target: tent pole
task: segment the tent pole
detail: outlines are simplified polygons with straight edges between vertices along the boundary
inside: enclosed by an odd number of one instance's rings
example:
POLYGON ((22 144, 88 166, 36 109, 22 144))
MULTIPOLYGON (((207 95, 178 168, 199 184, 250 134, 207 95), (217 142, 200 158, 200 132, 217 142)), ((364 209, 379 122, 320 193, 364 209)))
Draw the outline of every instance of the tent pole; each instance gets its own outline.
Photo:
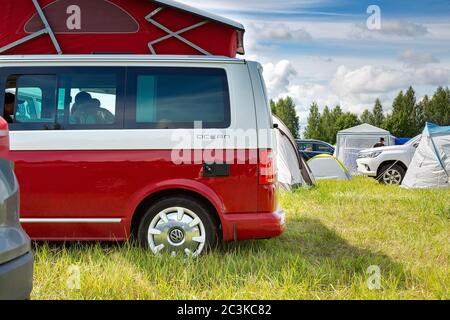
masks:
POLYGON ((195 29, 208 23, 209 21, 206 20, 196 24, 189 27, 187 27, 178 31, 177 31, 172 34, 169 34, 153 41, 149 43, 149 46, 152 46, 158 43, 173 37, 173 34, 176 34, 179 35, 188 31, 195 29))
POLYGON ((47 33, 47 29, 43 29, 27 36, 16 41, 5 46, 0 48, 0 53, 6 52, 7 51, 21 44, 38 37, 42 35, 47 33))
POLYGON ((61 55, 62 53, 62 51, 52 30, 37 0, 32 0, 32 1, 36 8, 37 12, 43 23, 45 27, 58 54, 61 55))
POLYGON ((52 42, 58 54, 61 55, 62 51, 52 30, 37 0, 32 0, 33 3, 41 20, 44 25, 44 29, 31 34, 9 44, 0 48, 0 54, 7 51, 26 42, 38 37, 44 34, 49 34, 52 42))
POLYGON ((191 42, 180 35, 181 34, 199 27, 209 22, 208 20, 201 22, 189 27, 179 30, 175 32, 154 20, 153 17, 164 9, 161 7, 156 9, 146 16, 145 19, 153 25, 167 33, 167 35, 153 41, 148 44, 150 50, 152 54, 156 55, 156 51, 154 49, 153 45, 160 42, 168 39, 174 37, 196 50, 205 55, 211 55, 209 52, 191 42))

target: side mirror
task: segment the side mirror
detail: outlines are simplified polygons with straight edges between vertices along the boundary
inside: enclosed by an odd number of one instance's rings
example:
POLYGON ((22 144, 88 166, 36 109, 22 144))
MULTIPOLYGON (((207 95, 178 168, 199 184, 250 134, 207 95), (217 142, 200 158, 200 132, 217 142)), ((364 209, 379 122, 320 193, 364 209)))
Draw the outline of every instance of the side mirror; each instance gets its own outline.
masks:
POLYGON ((0 157, 4 158, 8 158, 10 148, 9 139, 9 129, 7 121, 1 117, 0 118, 0 157))

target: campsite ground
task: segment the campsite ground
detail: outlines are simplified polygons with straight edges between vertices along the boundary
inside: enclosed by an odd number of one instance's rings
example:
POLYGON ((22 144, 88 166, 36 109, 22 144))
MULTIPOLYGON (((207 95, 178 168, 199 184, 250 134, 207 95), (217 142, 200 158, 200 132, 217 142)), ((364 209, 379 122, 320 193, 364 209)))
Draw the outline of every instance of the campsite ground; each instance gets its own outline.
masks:
POLYGON ((219 249, 195 259, 181 257, 153 256, 129 244, 47 244, 35 243, 36 266, 33 299, 376 299, 450 299, 450 190, 404 190, 397 187, 380 185, 370 178, 357 178, 350 182, 323 181, 311 189, 303 189, 281 195, 281 203, 287 213, 287 229, 284 235, 276 239, 228 244, 219 249), (376 278, 377 266, 381 276, 381 289, 368 289, 367 282, 376 278), (76 270, 80 271, 80 289, 76 290, 76 275, 76 270))

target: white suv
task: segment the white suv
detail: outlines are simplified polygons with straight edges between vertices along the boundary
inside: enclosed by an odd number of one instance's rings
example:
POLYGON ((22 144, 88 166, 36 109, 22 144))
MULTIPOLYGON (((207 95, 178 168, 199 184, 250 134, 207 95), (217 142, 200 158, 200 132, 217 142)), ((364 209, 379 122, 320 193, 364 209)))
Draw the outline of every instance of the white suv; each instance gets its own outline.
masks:
POLYGON ((389 184, 401 184, 410 163, 413 157, 420 140, 421 134, 412 139, 407 143, 403 145, 381 147, 362 150, 359 154, 357 160, 358 172, 364 175, 374 177, 382 183, 389 184))

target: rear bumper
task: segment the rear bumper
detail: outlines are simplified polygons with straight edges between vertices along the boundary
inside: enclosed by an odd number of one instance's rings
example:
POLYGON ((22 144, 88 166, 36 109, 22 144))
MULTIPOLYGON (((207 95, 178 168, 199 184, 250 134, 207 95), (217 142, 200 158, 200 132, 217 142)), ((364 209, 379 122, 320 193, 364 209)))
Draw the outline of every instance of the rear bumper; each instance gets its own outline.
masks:
POLYGON ((33 254, 30 252, 22 256, 9 262, 0 265, 0 300, 24 300, 29 298, 32 290, 33 276, 33 254))
POLYGON ((223 240, 226 241, 240 240, 261 239, 277 237, 282 234, 285 229, 285 212, 280 208, 278 211, 271 213, 251 213, 229 214, 224 216, 222 228, 223 228, 223 240))

